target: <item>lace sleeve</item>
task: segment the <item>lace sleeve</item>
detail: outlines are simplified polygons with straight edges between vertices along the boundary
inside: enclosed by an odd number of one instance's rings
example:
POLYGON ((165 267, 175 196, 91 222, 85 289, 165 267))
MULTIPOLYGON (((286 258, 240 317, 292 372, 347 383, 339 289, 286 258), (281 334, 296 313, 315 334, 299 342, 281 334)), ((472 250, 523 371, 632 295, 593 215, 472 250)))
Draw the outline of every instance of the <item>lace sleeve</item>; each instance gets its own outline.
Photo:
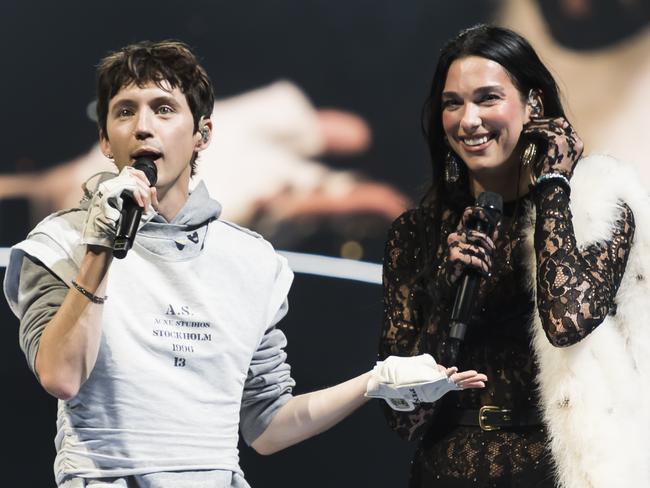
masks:
MULTIPOLYGON (((390 355, 411 356, 423 353, 421 336, 424 332, 422 313, 416 305, 417 292, 414 285, 423 264, 422 248, 418 241, 422 238, 418 226, 416 211, 408 211, 394 222, 389 232, 385 250, 383 269, 383 293, 384 315, 380 341, 379 354, 381 360, 390 355)), ((384 404, 384 411, 390 427, 402 437, 409 440, 421 437, 433 416, 435 408, 435 404, 422 404, 411 412, 397 412, 384 404)))
POLYGON ((418 253, 414 242, 415 234, 414 216, 412 212, 407 212, 395 221, 390 229, 385 249, 383 268, 383 285, 384 319, 381 337, 380 350, 381 360, 390 355, 409 356, 419 354, 419 316, 412 306, 413 280, 416 273, 416 267, 415 263, 418 253))
POLYGON ((634 217, 630 207, 623 203, 611 239, 593 244, 582 250, 577 248, 568 196, 561 187, 549 185, 535 194, 537 216, 535 234, 535 246, 537 258, 537 303, 540 317, 548 339, 554 346, 561 347, 577 343, 603 322, 608 313, 615 313, 614 299, 625 269, 635 229, 634 217))

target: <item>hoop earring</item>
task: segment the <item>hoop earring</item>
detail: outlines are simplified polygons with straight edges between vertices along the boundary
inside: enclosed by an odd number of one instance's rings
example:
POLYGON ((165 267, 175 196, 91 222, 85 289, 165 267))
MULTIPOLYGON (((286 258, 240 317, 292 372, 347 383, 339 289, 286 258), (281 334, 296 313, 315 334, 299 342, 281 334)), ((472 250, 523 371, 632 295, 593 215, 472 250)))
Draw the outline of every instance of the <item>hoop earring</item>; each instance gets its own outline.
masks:
POLYGON ((447 184, 455 184, 460 178, 460 169, 458 157, 450 148, 447 153, 445 160, 445 167, 444 174, 445 180, 447 184))
POLYGON ((528 167, 533 165, 536 159, 537 153, 537 146, 534 142, 529 142, 526 146, 521 156, 521 161, 524 168, 528 167))

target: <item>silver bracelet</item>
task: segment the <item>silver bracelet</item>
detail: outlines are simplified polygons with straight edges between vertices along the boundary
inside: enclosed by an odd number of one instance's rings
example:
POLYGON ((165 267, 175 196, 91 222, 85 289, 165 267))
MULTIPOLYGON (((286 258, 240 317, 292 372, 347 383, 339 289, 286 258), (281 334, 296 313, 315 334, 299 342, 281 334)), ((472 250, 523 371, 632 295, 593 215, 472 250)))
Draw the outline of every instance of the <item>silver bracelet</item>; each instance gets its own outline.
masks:
POLYGON ((74 280, 72 280, 71 283, 76 290, 92 302, 96 304, 103 304, 106 300, 108 296, 100 297, 95 295, 81 286, 74 280))
POLYGON ((544 184, 548 182, 552 182, 562 187, 569 196, 571 191, 570 183, 567 177, 559 173, 550 173, 541 175, 535 180, 535 185, 536 187, 544 184))

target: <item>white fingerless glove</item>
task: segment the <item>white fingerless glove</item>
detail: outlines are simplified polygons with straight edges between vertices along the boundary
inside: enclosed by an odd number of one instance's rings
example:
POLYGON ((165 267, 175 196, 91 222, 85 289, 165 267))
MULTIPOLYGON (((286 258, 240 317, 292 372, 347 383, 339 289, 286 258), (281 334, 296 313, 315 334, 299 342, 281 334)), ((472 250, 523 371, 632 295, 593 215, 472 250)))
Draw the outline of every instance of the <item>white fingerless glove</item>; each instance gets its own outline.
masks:
POLYGON ((419 356, 407 357, 390 356, 383 361, 379 361, 373 369, 367 385, 366 396, 374 398, 383 398, 393 410, 404 411, 413 411, 417 403, 434 402, 448 392, 459 388, 447 375, 443 368, 439 367, 431 355, 425 354, 419 356))
POLYGON ((123 192, 133 194, 137 187, 136 179, 131 173, 132 168, 127 166, 117 175, 101 182, 92 196, 87 213, 81 237, 81 243, 112 248, 116 236, 117 226, 121 213, 123 202, 121 196, 123 192))

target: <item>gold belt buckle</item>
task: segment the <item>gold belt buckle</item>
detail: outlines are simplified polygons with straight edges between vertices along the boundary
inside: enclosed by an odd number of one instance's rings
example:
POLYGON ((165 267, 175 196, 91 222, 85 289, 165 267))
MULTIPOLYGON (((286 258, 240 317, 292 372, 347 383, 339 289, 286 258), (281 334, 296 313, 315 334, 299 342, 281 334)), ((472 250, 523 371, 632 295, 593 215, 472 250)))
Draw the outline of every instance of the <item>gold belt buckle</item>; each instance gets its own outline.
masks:
POLYGON ((504 414, 503 419, 506 421, 510 420, 510 415, 509 417, 510 409, 503 409, 499 407, 490 405, 486 405, 481 407, 479 411, 479 427, 484 431, 490 431, 499 430, 502 428, 499 426, 493 426, 486 423, 487 417, 486 413, 489 412, 501 413, 504 414))

